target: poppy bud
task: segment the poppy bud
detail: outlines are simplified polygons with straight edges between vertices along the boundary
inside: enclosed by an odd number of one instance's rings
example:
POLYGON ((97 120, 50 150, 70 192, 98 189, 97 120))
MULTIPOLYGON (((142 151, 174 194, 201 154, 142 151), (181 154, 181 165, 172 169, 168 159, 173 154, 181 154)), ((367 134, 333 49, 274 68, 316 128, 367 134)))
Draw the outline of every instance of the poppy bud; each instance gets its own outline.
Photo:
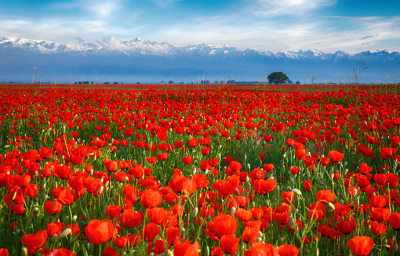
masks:
POLYGON ((15 197, 16 199, 18 188, 13 195, 12 200, 15 200, 15 197))
POLYGON ((36 207, 33 209, 33 213, 35 213, 39 211, 39 209, 40 208, 36 207))
POLYGON ((192 212, 192 216, 194 217, 197 216, 198 212, 198 207, 195 207, 192 212))
POLYGON ((233 216, 236 211, 236 208, 234 207, 233 206, 230 210, 230 214, 233 216))
POLYGON ((77 215, 74 215, 72 218, 73 221, 76 221, 77 219, 77 215))
POLYGON ((23 256, 27 256, 28 254, 27 248, 24 246, 22 249, 22 254, 23 256))
POLYGON ((71 234, 72 230, 69 228, 68 228, 64 230, 58 238, 57 240, 64 237, 69 236, 67 235, 71 234))
POLYGON ((331 203, 329 201, 328 206, 333 210, 335 210, 335 206, 331 203))
POLYGON ((291 191, 300 196, 302 196, 302 192, 298 189, 295 188, 291 190, 291 191))

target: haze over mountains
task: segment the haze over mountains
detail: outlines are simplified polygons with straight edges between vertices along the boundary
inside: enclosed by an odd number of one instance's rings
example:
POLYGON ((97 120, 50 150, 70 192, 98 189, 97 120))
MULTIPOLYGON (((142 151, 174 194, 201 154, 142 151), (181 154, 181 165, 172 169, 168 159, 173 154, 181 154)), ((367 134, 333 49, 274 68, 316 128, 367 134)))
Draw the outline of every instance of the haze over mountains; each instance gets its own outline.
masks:
POLYGON ((369 66, 360 76, 359 83, 375 83, 380 80, 384 84, 389 75, 389 82, 396 82, 396 78, 400 78, 400 53, 383 50, 362 52, 353 55, 342 51, 327 54, 317 50, 300 51, 296 52, 290 51, 274 52, 270 51, 244 50, 227 46, 215 46, 207 44, 192 45, 180 47, 165 42, 159 43, 137 38, 127 41, 120 41, 111 36, 95 43, 88 43, 79 37, 76 44, 60 44, 43 40, 37 40, 9 37, 0 37, 0 76, 2 80, 26 82, 25 78, 32 82, 33 70, 36 66, 35 80, 39 81, 42 72, 42 81, 48 81, 56 79, 58 83, 70 81, 74 82, 85 75, 85 80, 102 82, 106 81, 111 82, 117 81, 126 83, 147 82, 157 83, 170 80, 177 82, 197 82, 199 77, 209 80, 220 80, 232 78, 237 81, 265 81, 265 76, 275 71, 282 71, 294 82, 299 81, 303 83, 309 69, 308 83, 313 75, 318 75, 313 83, 334 82, 338 82, 338 78, 348 83, 350 78, 354 76, 353 67, 357 68, 361 59, 365 56, 365 61, 361 64, 360 69, 369 66))

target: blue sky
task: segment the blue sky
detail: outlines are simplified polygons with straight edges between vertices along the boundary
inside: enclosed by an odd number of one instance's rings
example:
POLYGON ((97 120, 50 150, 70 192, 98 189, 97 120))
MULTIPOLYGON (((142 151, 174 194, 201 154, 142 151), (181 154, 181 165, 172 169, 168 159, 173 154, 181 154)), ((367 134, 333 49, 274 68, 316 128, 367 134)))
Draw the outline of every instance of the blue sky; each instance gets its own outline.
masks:
POLYGON ((47 0, 0 0, 0 36, 9 36, 65 43, 79 44, 77 38, 81 38, 87 42, 93 42, 111 36, 119 40, 128 40, 138 37, 158 42, 166 42, 180 46, 199 44, 227 45, 244 49, 248 48, 267 51, 300 50, 317 49, 327 53, 342 50, 350 53, 379 50, 400 51, 400 1, 396 0, 377 1, 367 0, 208 0, 199 1, 187 0, 149 0, 145 1, 111 0, 71 0, 67 1, 47 0))

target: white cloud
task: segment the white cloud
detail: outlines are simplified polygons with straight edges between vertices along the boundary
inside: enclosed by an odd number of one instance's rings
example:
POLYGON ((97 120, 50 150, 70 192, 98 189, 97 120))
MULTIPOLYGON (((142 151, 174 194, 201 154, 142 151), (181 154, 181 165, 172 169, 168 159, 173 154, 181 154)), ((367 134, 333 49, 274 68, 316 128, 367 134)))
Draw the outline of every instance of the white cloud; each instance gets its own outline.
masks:
MULTIPOLYGON (((385 49, 396 51, 400 51, 400 17, 348 17, 332 16, 316 17, 315 12, 309 16, 309 11, 315 10, 335 4, 337 0, 252 0, 246 7, 230 12, 223 12, 219 15, 210 16, 207 12, 201 16, 195 15, 184 20, 171 18, 165 23, 157 21, 170 16, 174 10, 158 12, 160 19, 153 19, 154 13, 146 13, 145 9, 136 11, 132 18, 131 9, 123 8, 125 0, 112 1, 108 0, 83 0, 79 2, 75 1, 69 4, 60 4, 52 6, 84 10, 87 14, 78 16, 72 19, 68 16, 27 18, 21 15, 0 19, 0 35, 48 40, 60 43, 67 43, 78 37, 91 41, 83 44, 96 43, 97 39, 102 47, 110 49, 133 50, 135 46, 122 45, 119 40, 129 40, 138 36, 159 42, 165 41, 172 44, 182 46, 205 43, 216 45, 227 45, 244 49, 250 48, 267 51, 298 50, 318 49, 325 52, 334 52, 338 50, 343 50, 352 53, 368 50, 385 49), (294 16, 277 17, 286 13, 294 16)), ((181 0, 151 0, 161 8, 166 8, 181 0)), ((166 49, 158 49, 161 53, 166 49)))
POLYGON ((325 7, 334 5, 339 0, 258 0, 253 4, 249 5, 249 10, 257 15, 268 16, 289 15, 287 14, 293 15, 297 15, 305 13, 303 12, 319 9, 325 7))
POLYGON ((162 27, 156 32, 149 34, 153 41, 167 41, 172 44, 182 46, 203 43, 207 43, 215 45, 227 45, 245 49, 251 48, 265 51, 300 50, 316 49, 332 53, 341 50, 351 53, 370 50, 385 49, 392 51, 400 51, 400 45, 386 42, 390 40, 400 40, 400 18, 370 17, 357 18, 341 17, 322 17, 317 19, 286 23, 279 20, 269 19, 262 19, 265 21, 259 21, 248 18, 241 18, 234 15, 230 16, 197 17, 183 24, 167 27, 162 27), (346 28, 333 26, 338 23, 347 24, 346 28), (374 43, 362 44, 374 41, 374 43), (365 39, 360 41, 360 37, 365 39))
POLYGON ((96 14, 101 17, 106 17, 110 15, 112 13, 121 9, 123 7, 122 6, 119 1, 114 1, 109 0, 105 1, 90 1, 86 3, 84 8, 96 14))
POLYGON ((99 17, 102 18, 109 16, 110 14, 119 10, 123 9, 122 0, 75 0, 74 2, 64 3, 56 3, 49 6, 51 7, 60 10, 69 10, 73 9, 78 10, 84 10, 89 11, 99 17))

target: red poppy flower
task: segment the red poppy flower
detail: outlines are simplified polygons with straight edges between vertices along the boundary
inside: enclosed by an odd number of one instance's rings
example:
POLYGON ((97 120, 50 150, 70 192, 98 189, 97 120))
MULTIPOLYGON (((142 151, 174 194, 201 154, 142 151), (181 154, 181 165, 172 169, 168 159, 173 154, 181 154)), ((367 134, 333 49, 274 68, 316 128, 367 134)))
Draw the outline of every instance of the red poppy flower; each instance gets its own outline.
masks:
POLYGON ((80 233, 80 229, 78 224, 71 224, 66 227, 70 229, 71 229, 71 234, 72 236, 76 236, 80 233))
POLYGON ((368 255, 375 244, 372 238, 367 236, 356 236, 348 241, 347 244, 347 245, 352 251, 356 256, 363 256, 368 255))
POLYGON ((195 180, 194 179, 190 179, 190 180, 185 176, 179 173, 175 173, 177 174, 174 174, 172 179, 169 183, 169 185, 171 188, 175 193, 186 192, 189 194, 191 194, 197 189, 197 185, 195 180))
POLYGON ((371 172, 372 170, 373 169, 366 164, 367 163, 362 163, 360 166, 359 172, 362 174, 364 174, 364 175, 371 172))
POLYGON ((373 220, 381 222, 384 222, 388 220, 390 216, 390 209, 384 208, 374 208, 371 210, 370 219, 373 220))
POLYGON ((158 206, 162 203, 163 197, 162 193, 157 189, 155 188, 146 188, 148 189, 144 190, 140 197, 141 204, 145 207, 148 208, 153 208, 158 206))
POLYGON ((263 167, 264 170, 270 172, 272 172, 274 168, 274 165, 271 163, 267 163, 269 164, 264 164, 263 167))
POLYGON ((326 157, 322 157, 320 161, 321 165, 326 166, 329 164, 330 160, 330 159, 326 157))
POLYGON ((61 166, 59 165, 54 168, 53 174, 57 177, 64 180, 69 178, 72 173, 72 170, 67 166, 61 166))
POLYGON ((234 254, 236 252, 239 245, 240 238, 237 238, 232 235, 223 235, 221 238, 221 244, 222 250, 226 253, 230 254, 234 254))
POLYGON ((52 189, 52 194, 54 190, 58 190, 53 194, 57 199, 57 201, 64 205, 69 205, 73 203, 74 201, 73 193, 69 187, 60 187, 62 188, 52 189))
POLYGON ((311 156, 312 157, 304 157, 303 160, 305 165, 307 166, 311 166, 315 164, 316 162, 316 158, 311 156))
POLYGON ((105 249, 104 250, 102 254, 104 255, 102 256, 118 256, 118 252, 117 254, 116 250, 109 246, 109 244, 107 244, 105 249))
POLYGON ((293 203, 295 197, 295 193, 291 191, 285 191, 287 192, 283 192, 282 191, 281 196, 283 199, 284 203, 285 203, 289 204, 290 203, 288 202, 293 203))
POLYGON ((52 152, 50 148, 46 147, 43 147, 39 149, 39 153, 41 157, 41 158, 46 159, 47 159, 51 156, 52 152))
POLYGON ((347 215, 346 219, 340 221, 340 222, 337 226, 337 230, 338 230, 344 234, 352 234, 355 229, 356 231, 357 225, 357 220, 354 218, 349 218, 347 215))
POLYGON ((335 203, 334 204, 335 208, 334 210, 335 214, 342 216, 349 215, 351 213, 351 209, 348 205, 344 204, 339 203, 341 202, 337 202, 335 203))
POLYGON ((46 229, 48 236, 52 237, 53 236, 55 235, 60 236, 62 232, 64 229, 65 225, 61 222, 51 222, 47 224, 47 228, 46 229))
POLYGON ((196 174, 194 175, 193 176, 194 181, 195 179, 197 189, 204 188, 208 187, 210 182, 209 181, 205 175, 201 174, 196 174))
POLYGON ((217 238, 217 240, 224 235, 234 235, 236 231, 236 226, 237 222, 235 218, 231 216, 223 214, 221 214, 214 218, 213 221, 209 222, 207 225, 209 229, 210 230, 205 230, 206 234, 210 236, 211 235, 215 235, 217 238))
POLYGON ((235 172, 239 171, 240 172, 241 167, 242 169, 242 164, 236 161, 232 161, 229 163, 229 167, 235 172))
POLYGON ((267 255, 270 256, 279 256, 278 248, 277 250, 274 245, 268 243, 258 242, 254 242, 247 252, 246 250, 244 255, 249 256, 267 255))
POLYGON ((8 250, 4 248, 0 248, 0 256, 9 256, 9 251, 8 250))
POLYGON ((317 192, 316 196, 316 200, 321 202, 322 204, 326 204, 335 200, 336 197, 335 194, 332 193, 331 190, 321 190, 317 192))
POLYGON ((30 184, 26 186, 24 190, 25 195, 31 198, 37 197, 36 196, 38 193, 38 187, 40 187, 36 184, 30 184))
POLYGON ((47 201, 44 205, 44 207, 45 211, 49 214, 55 215, 59 213, 62 209, 62 204, 57 201, 47 201))
POLYGON ((106 212, 107 214, 110 218, 114 218, 120 215, 121 213, 121 207, 118 205, 109 205, 108 207, 107 205, 106 212))
POLYGON ((344 155, 345 154, 340 153, 339 151, 333 150, 331 151, 329 151, 328 154, 329 157, 331 162, 333 163, 337 163, 341 161, 343 159, 344 155))
POLYGON ((118 167, 118 163, 117 161, 113 161, 108 159, 105 159, 103 162, 105 165, 106 170, 110 172, 112 172, 116 171, 118 167))
POLYGON ((147 226, 144 227, 143 236, 144 240, 147 241, 151 241, 157 236, 161 229, 160 228, 158 225, 152 222, 149 223, 145 225, 147 226))
POLYGON ((279 224, 288 224, 290 220, 290 217, 288 212, 284 212, 280 213, 277 212, 275 215, 276 219, 279 224))
POLYGON ((52 250, 50 254, 52 256, 76 256, 76 254, 75 253, 70 251, 69 249, 63 248, 57 248, 59 249, 52 250))
POLYGON ((276 180, 273 180, 270 179, 266 180, 256 180, 251 183, 254 189, 257 194, 261 194, 263 195, 268 192, 272 192, 275 188, 277 185, 277 184, 276 180))
POLYGON ((202 149, 201 147, 201 154, 204 155, 209 155, 209 154, 211 150, 211 149, 207 147, 203 147, 202 149))
POLYGON ((251 180, 255 180, 264 179, 266 176, 266 171, 258 168, 256 168, 251 171, 249 176, 251 180))
POLYGON ((295 175, 299 173, 298 172, 299 168, 296 166, 292 166, 289 168, 291 172, 291 174, 295 175))
POLYGON ((180 255, 187 256, 198 256, 199 254, 199 245, 197 241, 193 243, 193 244, 188 241, 184 241, 180 242, 180 241, 176 243, 174 247, 174 256, 182 256, 180 255))
POLYGON ((190 147, 197 147, 199 144, 199 140, 198 142, 197 138, 193 138, 189 140, 189 143, 190 147))
POLYGON ((387 178, 386 182, 388 183, 390 188, 397 188, 399 184, 399 177, 398 175, 393 173, 389 173, 388 175, 387 173, 387 178))
POLYGON ((128 242, 128 237, 126 236, 121 236, 119 237, 114 237, 114 239, 113 240, 115 245, 120 248, 125 248, 127 246, 128 242))
POLYGON ((400 213, 394 212, 393 212, 391 216, 389 218, 389 222, 391 226, 394 230, 399 231, 400 229, 400 213))
POLYGON ((95 245, 106 242, 112 238, 114 234, 114 227, 113 223, 109 220, 106 219, 102 220, 94 219, 89 222, 88 226, 85 227, 84 231, 86 236, 90 241, 92 243, 95 245))
POLYGON ((25 246, 33 250, 36 250, 42 247, 43 247, 46 242, 48 236, 46 230, 42 230, 37 232, 36 233, 24 235, 22 237, 22 241, 25 246))
POLYGON ((183 163, 188 165, 192 163, 193 162, 193 158, 190 156, 186 156, 182 158, 182 161, 183 163))
POLYGON ((142 215, 140 212, 134 211, 131 209, 125 209, 122 214, 123 215, 118 216, 118 220, 120 220, 121 224, 125 227, 130 228, 139 226, 142 224, 141 219, 142 219, 142 215))
POLYGON ((262 224, 262 221, 248 221, 250 222, 246 222, 246 225, 244 230, 242 234, 242 240, 247 243, 252 243, 260 236, 260 232, 262 224))
POLYGON ((279 256, 296 256, 299 254, 300 248, 299 250, 296 246, 288 244, 283 244, 278 247, 279 256))
POLYGON ((215 158, 213 158, 209 160, 208 161, 210 165, 210 166, 215 167, 219 164, 219 159, 215 158))
POLYGON ((249 210, 242 209, 238 209, 235 213, 235 215, 238 219, 239 220, 245 222, 245 221, 249 221, 252 217, 252 212, 249 210))
POLYGON ((304 158, 308 152, 306 149, 299 149, 297 150, 296 150, 295 154, 296 158, 298 158, 300 160, 304 158))
POLYGON ((372 221, 371 224, 371 229, 374 234, 374 235, 379 236, 381 236, 385 234, 387 230, 387 226, 383 223, 380 223, 376 221, 372 221))
POLYGON ((303 181, 304 190, 306 191, 310 191, 312 187, 312 181, 310 180, 307 180, 303 181))

